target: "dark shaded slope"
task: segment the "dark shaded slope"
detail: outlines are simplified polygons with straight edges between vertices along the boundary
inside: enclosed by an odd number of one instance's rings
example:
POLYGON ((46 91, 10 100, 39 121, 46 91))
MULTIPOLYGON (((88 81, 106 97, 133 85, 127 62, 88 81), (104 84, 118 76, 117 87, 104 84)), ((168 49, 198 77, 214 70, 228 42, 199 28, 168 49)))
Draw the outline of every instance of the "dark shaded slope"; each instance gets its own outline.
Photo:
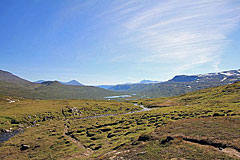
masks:
POLYGON ((101 88, 88 86, 64 85, 60 83, 57 81, 47 81, 40 84, 30 82, 12 74, 8 72, 2 71, 0 71, 0 95, 7 96, 12 96, 37 99, 101 99, 107 96, 117 95, 120 94, 113 91, 106 90, 101 88))
POLYGON ((36 88, 35 91, 34 98, 53 99, 100 99, 110 95, 116 95, 116 92, 103 89, 97 87, 87 86, 77 86, 67 85, 63 85, 56 81, 50 82, 48 81, 41 85, 41 87, 36 88))
POLYGON ((107 96, 115 95, 120 94, 113 91, 111 91, 95 87, 87 86, 77 86, 63 85, 58 82, 50 82, 46 84, 41 84, 37 86, 25 87, 22 86, 14 83, 4 82, 5 81, 0 81, 0 94, 6 96, 12 96, 28 98, 39 99, 101 99, 107 96))
POLYGON ((6 71, 0 70, 0 81, 2 81, 12 83, 18 84, 19 86, 26 87, 32 87, 33 85, 33 83, 24 79, 21 78, 17 76, 12 74, 12 73, 6 71))

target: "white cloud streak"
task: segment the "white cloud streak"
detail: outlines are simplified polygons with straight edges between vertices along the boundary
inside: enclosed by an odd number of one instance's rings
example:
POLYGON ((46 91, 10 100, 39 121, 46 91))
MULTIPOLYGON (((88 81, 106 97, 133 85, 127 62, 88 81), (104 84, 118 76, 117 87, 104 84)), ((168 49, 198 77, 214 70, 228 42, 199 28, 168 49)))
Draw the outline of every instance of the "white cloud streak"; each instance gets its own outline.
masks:
POLYGON ((179 70, 188 70, 199 65, 208 63, 212 64, 211 67, 217 70, 221 59, 221 51, 228 43, 230 41, 229 36, 238 26, 240 21, 240 3, 235 0, 202 0, 198 1, 190 0, 166 0, 160 1, 156 0, 148 1, 142 1, 132 0, 134 1, 124 3, 103 14, 102 20, 104 19, 109 23, 118 21, 119 26, 117 31, 122 32, 116 38, 120 45, 127 48, 134 48, 134 52, 128 52, 118 55, 112 59, 114 62, 129 59, 136 63, 154 63, 159 64, 169 62, 177 62, 179 70))

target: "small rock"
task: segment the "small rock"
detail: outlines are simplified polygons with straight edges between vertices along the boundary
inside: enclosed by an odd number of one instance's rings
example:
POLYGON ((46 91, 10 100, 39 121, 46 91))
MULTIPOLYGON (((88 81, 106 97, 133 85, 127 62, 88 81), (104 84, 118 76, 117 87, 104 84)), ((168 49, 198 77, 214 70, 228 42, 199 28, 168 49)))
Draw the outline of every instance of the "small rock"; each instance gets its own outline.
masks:
POLYGON ((151 136, 147 135, 140 135, 138 139, 138 141, 149 141, 151 138, 151 136))
POLYGON ((147 152, 143 151, 145 152, 141 152, 137 153, 138 157, 140 155, 143 155, 147 152))
POLYGON ((22 151, 26 150, 30 148, 30 145, 24 144, 22 144, 20 148, 21 152, 22 151))
POLYGON ((19 128, 23 128, 25 126, 23 124, 19 124, 18 126, 19 128))
POLYGON ((167 136, 166 139, 162 139, 160 143, 161 144, 165 144, 175 139, 171 138, 173 137, 167 136))

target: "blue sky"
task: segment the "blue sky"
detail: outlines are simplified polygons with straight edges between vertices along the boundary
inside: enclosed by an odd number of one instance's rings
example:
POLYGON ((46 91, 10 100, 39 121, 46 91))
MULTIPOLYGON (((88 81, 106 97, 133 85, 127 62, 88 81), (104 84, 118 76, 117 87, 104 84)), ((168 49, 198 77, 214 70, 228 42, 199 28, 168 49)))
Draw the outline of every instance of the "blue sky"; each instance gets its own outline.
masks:
POLYGON ((75 79, 84 84, 112 84, 139 81, 143 79, 162 80, 167 80, 178 74, 198 74, 240 68, 240 0, 131 0, 127 1, 121 0, 61 0, 0 0, 0 69, 6 70, 32 81, 41 79, 66 81, 75 79))

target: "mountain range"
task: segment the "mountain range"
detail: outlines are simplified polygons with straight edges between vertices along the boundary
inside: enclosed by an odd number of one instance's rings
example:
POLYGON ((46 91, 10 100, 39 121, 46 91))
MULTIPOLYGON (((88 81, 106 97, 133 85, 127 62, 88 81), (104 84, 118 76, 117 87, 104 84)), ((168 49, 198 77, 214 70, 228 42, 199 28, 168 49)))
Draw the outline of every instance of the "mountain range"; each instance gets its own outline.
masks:
POLYGON ((236 70, 232 70, 214 73, 201 74, 195 75, 177 75, 171 79, 167 81, 163 82, 155 83, 141 84, 143 83, 127 84, 123 84, 113 85, 108 88, 107 89, 115 91, 122 91, 130 93, 134 93, 139 95, 143 97, 152 97, 150 98, 157 97, 174 96, 197 90, 203 89, 205 88, 219 86, 232 83, 238 81, 240 81, 240 69, 236 70))
POLYGON ((193 75, 178 75, 167 81, 163 82, 156 81, 146 80, 136 83, 130 83, 114 85, 88 86, 84 86, 80 83, 74 80, 67 82, 52 81, 48 81, 40 80, 34 83, 19 77, 9 72, 4 71, 0 70, 0 95, 5 95, 18 96, 26 98, 49 99, 101 99, 108 96, 113 96, 125 94, 134 95, 134 97, 141 98, 147 97, 150 98, 159 97, 174 96, 184 94, 189 92, 211 87, 219 86, 233 83, 240 80, 240 69, 237 70, 233 70, 214 73, 203 74, 193 75))
MULTIPOLYGON (((113 96, 121 94, 114 91, 107 90, 100 88, 92 86, 67 85, 65 85, 57 81, 45 81, 41 83, 34 83, 21 78, 9 72, 4 71, 0 70, 0 95, 9 96, 13 96, 26 98, 39 99, 102 99, 107 96, 113 96)), ((75 82, 70 80, 71 84, 75 84, 75 82)))
MULTIPOLYGON (((124 85, 129 86, 127 85, 141 84, 147 84, 160 83, 160 81, 145 80, 142 80, 142 81, 135 83, 131 83, 117 84, 120 85, 124 85)), ((99 85, 96 87, 104 88, 105 89, 116 90, 118 90, 113 88, 116 86, 118 85, 99 85)), ((126 89, 128 89, 127 87, 126 89)))
MULTIPOLYGON (((65 82, 57 81, 60 83, 65 85, 69 85, 80 86, 84 86, 84 85, 75 80, 70 80, 72 81, 65 82)), ((42 83, 47 81, 44 80, 39 80, 37 81, 33 82, 35 83, 42 83)))

